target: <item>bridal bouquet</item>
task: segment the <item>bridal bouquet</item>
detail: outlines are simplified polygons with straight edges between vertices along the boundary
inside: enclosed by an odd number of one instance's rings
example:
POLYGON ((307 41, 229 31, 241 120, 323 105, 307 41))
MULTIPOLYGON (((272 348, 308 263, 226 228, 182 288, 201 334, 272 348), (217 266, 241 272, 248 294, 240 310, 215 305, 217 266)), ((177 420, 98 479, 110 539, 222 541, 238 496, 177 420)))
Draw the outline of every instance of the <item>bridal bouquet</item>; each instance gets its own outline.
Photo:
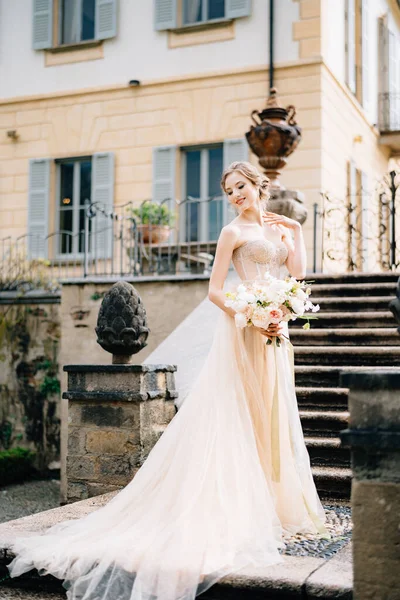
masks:
MULTIPOLYGON (((283 280, 275 278, 267 272, 263 279, 247 284, 240 284, 235 292, 227 292, 225 306, 233 308, 235 312, 235 323, 237 327, 242 328, 252 325, 265 329, 271 324, 278 324, 299 318, 307 320, 302 329, 310 329, 310 320, 318 317, 304 314, 308 312, 315 313, 320 309, 319 305, 314 305, 309 299, 311 292, 308 282, 296 280, 293 276, 283 280)), ((280 341, 277 336, 276 343, 280 346, 280 341)), ((267 344, 272 344, 271 340, 267 340, 267 344)))

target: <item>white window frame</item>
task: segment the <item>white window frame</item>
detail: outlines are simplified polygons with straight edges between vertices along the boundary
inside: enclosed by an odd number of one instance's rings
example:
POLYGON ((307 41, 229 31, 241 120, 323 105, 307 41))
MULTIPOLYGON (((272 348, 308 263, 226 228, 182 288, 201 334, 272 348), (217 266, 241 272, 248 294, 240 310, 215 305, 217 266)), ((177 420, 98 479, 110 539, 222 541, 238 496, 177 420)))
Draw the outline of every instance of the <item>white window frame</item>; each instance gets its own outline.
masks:
POLYGON ((75 4, 78 8, 78 15, 76 29, 75 33, 77 33, 77 40, 73 42, 61 42, 63 37, 62 33, 63 27, 63 12, 62 8, 63 0, 59 0, 58 28, 58 34, 59 46, 65 46, 86 43, 90 43, 96 41, 96 8, 95 6, 94 27, 94 33, 93 38, 85 40, 81 40, 82 28, 83 4, 83 0, 74 0, 75 4))
POLYGON ((61 209, 61 166, 63 163, 74 162, 73 181, 73 197, 72 210, 73 214, 72 235, 72 252, 60 252, 62 234, 58 235, 55 241, 55 255, 56 259, 83 259, 84 253, 79 251, 79 211, 81 210, 80 197, 80 163, 90 160, 93 169, 93 156, 86 156, 84 157, 74 157, 62 159, 56 161, 56 199, 55 222, 55 231, 61 231, 60 223, 61 209), (75 202, 75 199, 78 199, 79 203, 75 202))
MULTIPOLYGON (((223 154, 223 143, 216 143, 207 145, 185 147, 181 148, 181 181, 182 199, 187 198, 186 173, 186 157, 188 152, 193 151, 200 151, 200 196, 199 200, 205 199, 209 197, 208 191, 209 187, 209 150, 220 147, 223 154)), ((198 236, 198 240, 192 242, 186 239, 186 209, 187 203, 183 204, 180 214, 180 218, 183 226, 180 229, 180 243, 209 243, 216 242, 216 240, 209 240, 209 203, 201 202, 199 204, 198 225, 197 230, 198 236)), ((224 209, 223 205, 224 197, 221 190, 221 195, 216 197, 213 201, 222 201, 221 209, 222 213, 221 221, 224 226, 224 209)))

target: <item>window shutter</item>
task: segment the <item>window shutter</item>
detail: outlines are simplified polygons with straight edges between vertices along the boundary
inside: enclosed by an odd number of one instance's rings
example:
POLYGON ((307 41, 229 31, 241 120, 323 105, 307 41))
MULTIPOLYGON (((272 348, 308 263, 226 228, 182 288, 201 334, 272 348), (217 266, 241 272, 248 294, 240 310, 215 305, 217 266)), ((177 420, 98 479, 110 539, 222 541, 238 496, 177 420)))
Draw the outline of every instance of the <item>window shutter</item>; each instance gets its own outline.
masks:
POLYGON ((389 86, 389 96, 390 118, 390 129, 395 130, 399 129, 400 125, 400 75, 399 71, 400 67, 400 39, 395 33, 389 30, 389 86))
MULTIPOLYGON (((238 138, 236 139, 229 139, 224 141, 223 150, 223 168, 226 169, 233 161, 248 161, 249 157, 249 149, 246 138, 238 138)), ((225 195, 224 210, 224 217, 223 221, 225 225, 231 221, 236 215, 235 211, 225 195)))
POLYGON ((162 146, 153 149, 153 178, 152 201, 160 203, 169 198, 168 206, 173 212, 176 196, 175 169, 176 171, 176 146, 162 146))
POLYGON ((345 51, 346 63, 346 83, 352 92, 356 93, 356 79, 355 56, 355 0, 345 0, 345 30, 346 47, 345 51))
POLYGON ((93 155, 92 164, 92 203, 96 203, 95 207, 96 215, 94 219, 94 226, 92 230, 92 244, 91 246, 94 258, 111 258, 112 254, 113 234, 113 220, 109 215, 113 211, 114 201, 114 153, 97 153, 93 155))
POLYGON ((155 30, 162 30, 173 29, 177 27, 177 0, 154 0, 154 12, 155 30))
POLYGON ((251 0, 226 0, 226 7, 225 14, 226 18, 236 18, 248 16, 251 14, 251 0))
POLYGON ((37 50, 51 48, 53 44, 53 0, 33 0, 32 36, 32 45, 33 49, 37 50))
POLYGON ((30 259, 37 258, 46 258, 48 253, 48 223, 49 201, 50 177, 50 159, 31 159, 29 165, 29 181, 28 204, 28 255, 30 259))
POLYGON ((361 46, 361 52, 362 70, 361 74, 362 78, 362 104, 367 113, 369 110, 369 71, 368 73, 369 62, 369 0, 362 0, 361 9, 361 29, 362 33, 361 46))
POLYGON ((95 35, 96 39, 107 39, 115 37, 117 33, 117 0, 96 0, 95 17, 95 35))
POLYGON ((361 244, 361 267, 364 272, 369 272, 368 251, 369 225, 368 213, 369 207, 369 199, 368 178, 366 172, 361 172, 361 244))

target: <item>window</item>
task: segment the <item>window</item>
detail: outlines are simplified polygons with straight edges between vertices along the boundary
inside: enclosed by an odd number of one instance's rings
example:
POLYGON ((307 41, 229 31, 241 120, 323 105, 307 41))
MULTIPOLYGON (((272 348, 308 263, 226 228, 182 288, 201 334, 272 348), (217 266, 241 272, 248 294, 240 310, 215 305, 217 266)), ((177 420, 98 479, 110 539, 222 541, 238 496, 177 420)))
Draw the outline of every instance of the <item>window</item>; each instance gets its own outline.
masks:
POLYGON ((216 241, 224 222, 224 199, 220 187, 220 178, 223 168, 223 145, 219 144, 211 147, 187 149, 184 153, 184 167, 183 196, 186 200, 183 205, 183 210, 180 216, 182 224, 181 233, 182 241, 194 242, 216 241))
POLYGON ((33 0, 32 45, 34 50, 43 50, 61 47, 63 49, 73 45, 108 39, 115 37, 117 33, 117 0, 33 0))
POLYGON ((75 44, 81 42, 95 39, 95 0, 61 0, 59 29, 60 31, 60 44, 75 44))
MULTIPOLYGON (((85 205, 91 202, 91 191, 92 161, 90 157, 85 159, 60 161, 58 164, 58 203, 57 228, 60 232, 58 239, 58 244, 57 253, 64 255, 74 255, 83 253, 84 249, 85 215, 85 205)), ((88 222, 90 233, 91 222, 90 218, 88 222)))
POLYGON ((154 0, 154 9, 155 29, 159 31, 168 30, 172 30, 187 26, 200 25, 204 23, 208 23, 217 22, 222 19, 228 20, 251 16, 251 0, 154 0))
POLYGON ((369 29, 368 25, 369 21, 369 4, 370 0, 345 0, 345 77, 346 84, 366 110, 368 107, 368 103, 369 79, 368 75, 369 53, 369 42, 368 37, 369 29))
POLYGON ((216 19, 220 19, 225 17, 225 0, 183 0, 183 18, 182 20, 184 25, 204 22, 216 19))

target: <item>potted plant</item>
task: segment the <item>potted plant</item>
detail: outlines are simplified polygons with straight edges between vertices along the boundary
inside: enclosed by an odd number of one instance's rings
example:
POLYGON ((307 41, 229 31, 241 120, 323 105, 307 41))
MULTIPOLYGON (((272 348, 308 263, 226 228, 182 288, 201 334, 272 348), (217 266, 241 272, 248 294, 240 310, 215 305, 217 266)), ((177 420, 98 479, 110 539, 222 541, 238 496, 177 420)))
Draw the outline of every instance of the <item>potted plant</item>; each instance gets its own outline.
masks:
POLYGON ((167 241, 169 236, 174 218, 174 214, 165 204, 161 204, 151 201, 145 201, 137 208, 132 208, 131 212, 137 223, 137 227, 141 240, 145 243, 162 243, 167 241))

